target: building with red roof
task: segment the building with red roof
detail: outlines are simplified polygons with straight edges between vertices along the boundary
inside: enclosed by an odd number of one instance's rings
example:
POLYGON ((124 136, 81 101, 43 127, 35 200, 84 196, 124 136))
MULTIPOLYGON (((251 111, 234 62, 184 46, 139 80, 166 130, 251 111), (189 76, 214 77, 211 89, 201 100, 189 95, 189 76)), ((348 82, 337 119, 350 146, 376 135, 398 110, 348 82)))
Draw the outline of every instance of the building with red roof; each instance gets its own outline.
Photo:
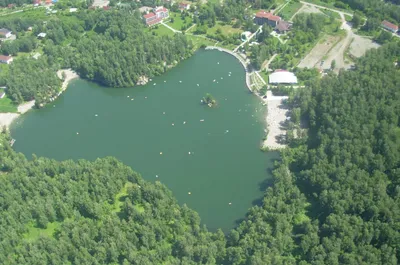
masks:
POLYGON ((0 63, 9 64, 13 61, 13 58, 10 56, 0 55, 0 63))
POLYGON ((262 10, 258 12, 257 12, 255 17, 254 22, 259 25, 267 24, 274 28, 276 27, 278 23, 281 19, 281 17, 274 15, 270 12, 267 12, 263 10, 262 10))
POLYGON ((388 21, 384 20, 381 24, 381 26, 387 30, 392 31, 390 32, 397 33, 395 32, 399 31, 399 27, 396 25, 388 21))
POLYGON ((152 10, 154 11, 143 15, 143 18, 147 26, 151 26, 159 23, 164 19, 169 17, 169 10, 164 7, 157 7, 152 10))

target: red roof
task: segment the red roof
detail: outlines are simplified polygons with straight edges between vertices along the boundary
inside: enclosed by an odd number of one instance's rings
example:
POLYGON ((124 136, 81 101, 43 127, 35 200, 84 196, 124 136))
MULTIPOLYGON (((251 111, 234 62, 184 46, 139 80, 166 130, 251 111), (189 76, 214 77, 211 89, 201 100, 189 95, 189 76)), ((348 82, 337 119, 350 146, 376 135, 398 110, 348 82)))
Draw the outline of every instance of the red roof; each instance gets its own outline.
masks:
POLYGON ((11 59, 13 57, 2 55, 0 55, 0 61, 7 61, 11 59))
POLYGON ((382 25, 386 26, 387 27, 396 31, 400 28, 396 25, 388 21, 384 20, 382 23, 382 25))
POLYGON ((159 19, 152 20, 148 22, 145 23, 149 26, 159 23, 161 20, 162 22, 162 18, 157 18, 159 19))
POLYGON ((156 16, 154 13, 151 12, 142 16, 146 19, 156 16))
POLYGON ((262 10, 262 11, 257 12, 256 15, 257 18, 265 18, 272 21, 279 21, 281 18, 278 16, 276 16, 269 12, 266 12, 262 10))

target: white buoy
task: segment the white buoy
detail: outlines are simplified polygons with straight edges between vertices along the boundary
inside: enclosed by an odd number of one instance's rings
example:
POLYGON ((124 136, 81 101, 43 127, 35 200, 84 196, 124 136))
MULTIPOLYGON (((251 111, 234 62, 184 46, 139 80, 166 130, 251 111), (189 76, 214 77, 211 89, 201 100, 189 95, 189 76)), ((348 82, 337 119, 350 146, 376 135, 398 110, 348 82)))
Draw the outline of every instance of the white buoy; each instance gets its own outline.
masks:
POLYGON ((157 83, 152 84, 155 86, 156 84, 157 83))
POLYGON ((165 115, 165 112, 163 112, 163 115, 165 115))
POLYGON ((133 101, 135 99, 133 98, 130 100, 133 101))
POLYGON ((217 64, 220 64, 218 61, 217 64))
POLYGON ((78 135, 79 135, 79 132, 75 133, 78 135))
POLYGON ((147 96, 144 98, 147 99, 147 96))
POLYGON ((174 123, 172 123, 172 126, 174 126, 174 123))
POLYGON ((129 96, 128 94, 127 98, 131 97, 129 96))
POLYGON ((188 192, 188 195, 191 195, 191 192, 188 192))
POLYGON ((156 175, 156 178, 158 178, 158 175, 156 175))
POLYGON ((224 77, 221 77, 221 81, 223 78, 224 77))
POLYGON ((181 83, 182 83, 182 81, 178 81, 181 83))
POLYGON ((213 82, 217 81, 215 80, 214 78, 213 82))
POLYGON ((164 82, 165 83, 166 83, 165 79, 164 82))
POLYGON ((160 155, 164 154, 162 153, 164 152, 160 152, 160 155))
POLYGON ((95 114, 96 118, 98 115, 99 114, 95 114))
POLYGON ((52 106, 55 107, 55 105, 52 106))
POLYGON ((186 124, 186 121, 184 121, 183 124, 186 124))
POLYGON ((196 85, 199 86, 199 84, 196 85))
POLYGON ((191 153, 192 152, 188 152, 189 156, 191 153))
POLYGON ((201 119, 200 122, 204 122, 204 119, 201 119))
POLYGON ((232 205, 231 201, 230 203, 229 201, 229 205, 232 205))

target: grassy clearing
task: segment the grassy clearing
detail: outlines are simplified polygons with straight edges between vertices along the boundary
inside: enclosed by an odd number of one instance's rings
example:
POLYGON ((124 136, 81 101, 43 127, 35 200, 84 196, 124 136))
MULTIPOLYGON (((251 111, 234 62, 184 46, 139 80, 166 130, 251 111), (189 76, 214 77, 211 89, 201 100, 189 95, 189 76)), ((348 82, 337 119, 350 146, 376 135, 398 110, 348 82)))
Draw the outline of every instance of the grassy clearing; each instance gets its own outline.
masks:
POLYGON ((47 227, 46 229, 38 228, 34 223, 30 223, 27 225, 28 231, 25 235, 24 233, 24 238, 29 241, 33 241, 37 239, 42 236, 51 237, 52 237, 55 231, 60 225, 62 223, 58 222, 47 223, 47 227))
POLYGON ((263 70, 264 71, 260 71, 259 73, 260 75, 268 85, 269 81, 269 76, 267 72, 263 70))
MULTIPOLYGON (((118 194, 116 194, 114 202, 111 206, 112 210, 111 212, 116 213, 118 213, 117 214, 121 212, 123 204, 128 194, 127 191, 128 187, 132 187, 134 184, 130 182, 127 182, 118 194)), ((138 204, 137 203, 134 207, 139 213, 143 213, 144 212, 144 208, 142 205, 138 204)))
POLYGON ((323 2, 319 0, 304 0, 302 1, 314 4, 321 6, 330 8, 335 9, 339 11, 348 11, 350 10, 338 8, 334 6, 334 2, 328 2, 330 3, 323 2))
POLYGON ((166 35, 173 36, 175 33, 170 29, 161 24, 159 25, 157 25, 148 29, 148 31, 155 35, 160 36, 166 35))
MULTIPOLYGON (((19 110, 17 110, 17 105, 14 103, 12 101, 6 94, 4 98, 0 99, 0 113, 4 113, 9 112, 15 113, 19 110)), ((3 91, 2 88, 1 90, 0 88, 0 95, 3 91)))
POLYGON ((327 16, 332 17, 336 19, 341 19, 341 17, 339 13, 326 9, 320 9, 320 11, 327 15, 327 16))
POLYGON ((344 14, 345 19, 348 23, 349 22, 352 20, 352 17, 348 15, 344 14))
POLYGON ((217 30, 219 30, 223 33, 222 34, 226 36, 237 33, 241 33, 243 30, 239 28, 233 28, 232 25, 230 25, 220 21, 218 21, 214 27, 210 28, 207 30, 207 34, 216 35, 217 30))
POLYGON ((215 46, 213 45, 217 42, 215 41, 211 41, 210 39, 204 38, 200 36, 192 35, 186 35, 187 39, 191 40, 193 44, 193 50, 197 50, 198 49, 202 46, 215 46))
POLYGON ((173 20, 173 22, 168 22, 167 24, 173 28, 180 31, 181 30, 189 28, 192 24, 193 22, 191 17, 190 16, 186 16, 185 19, 182 19, 181 13, 171 12, 170 17, 171 20, 173 20))
POLYGON ((37 20, 46 20, 48 17, 45 12, 46 9, 41 7, 38 8, 26 9, 22 12, 15 13, 6 15, 6 18, 20 18, 24 17, 25 18, 29 18, 37 20))
POLYGON ((278 15, 282 16, 285 20, 289 20, 302 6, 302 3, 298 2, 293 2, 293 1, 288 4, 281 10, 280 10, 278 15))

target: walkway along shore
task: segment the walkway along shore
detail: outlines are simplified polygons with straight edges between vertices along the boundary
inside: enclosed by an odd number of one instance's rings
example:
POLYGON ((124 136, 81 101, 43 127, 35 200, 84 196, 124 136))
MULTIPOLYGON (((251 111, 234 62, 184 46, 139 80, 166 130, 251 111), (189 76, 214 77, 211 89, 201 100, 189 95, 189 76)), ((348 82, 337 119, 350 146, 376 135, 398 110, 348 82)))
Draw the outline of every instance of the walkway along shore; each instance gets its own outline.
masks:
MULTIPOLYGON (((18 112, 16 113, 0 113, 0 129, 4 127, 4 126, 8 129, 12 122, 22 114, 24 114, 35 106, 35 100, 33 100, 20 104, 18 107, 18 112)), ((63 91, 65 91, 68 86, 69 82, 74 79, 79 77, 75 72, 70 69, 65 69, 57 71, 57 75, 61 80, 63 75, 63 71, 65 74, 65 78, 63 82, 61 87, 61 91, 54 98, 54 99, 58 97, 63 91)))
MULTIPOLYGON (((279 139, 285 136, 286 134, 285 130, 282 127, 282 123, 286 122, 286 118, 288 110, 282 107, 282 102, 288 98, 287 96, 273 96, 270 90, 267 91, 267 97, 265 98, 256 91, 252 89, 251 76, 254 72, 249 72, 249 67, 250 63, 248 62, 237 53, 220 47, 208 46, 204 49, 209 50, 218 50, 229 54, 233 56, 238 59, 243 66, 245 70, 246 78, 246 84, 249 90, 257 96, 267 105, 267 113, 265 118, 267 129, 268 127, 268 133, 266 138, 261 145, 261 149, 267 149, 274 150, 278 149, 285 148, 285 145, 281 143, 279 139)), ((257 72, 256 74, 266 85, 266 83, 257 72)))

